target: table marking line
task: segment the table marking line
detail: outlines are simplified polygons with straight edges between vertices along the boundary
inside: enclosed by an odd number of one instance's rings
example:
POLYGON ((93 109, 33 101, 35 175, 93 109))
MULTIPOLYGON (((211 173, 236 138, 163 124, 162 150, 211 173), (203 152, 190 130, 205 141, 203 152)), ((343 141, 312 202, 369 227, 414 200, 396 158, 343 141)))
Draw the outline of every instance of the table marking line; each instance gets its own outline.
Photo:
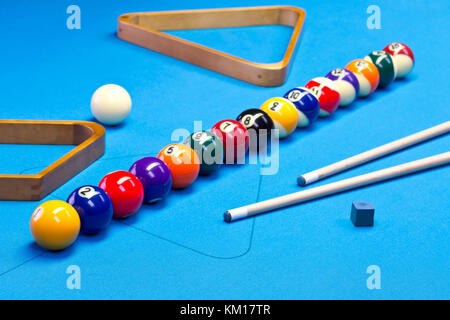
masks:
POLYGON ((123 221, 118 221, 118 223, 125 225, 135 230, 154 237, 158 239, 172 244, 183 248, 204 256, 216 259, 227 260, 241 257, 248 253, 248 249, 243 253, 238 255, 229 257, 225 257, 217 256, 203 252, 194 248, 190 247, 169 239, 153 233, 141 228, 127 223, 123 221))
POLYGON ((40 257, 49 251, 46 251, 48 250, 41 252, 38 254, 17 265, 1 273, 0 272, 0 277, 2 277, 7 274, 18 269, 22 266, 40 257))
MULTIPOLYGON (((135 230, 154 237, 172 244, 194 252, 201 255, 211 258, 223 260, 227 260, 239 258, 244 256, 248 254, 252 247, 254 235, 255 223, 256 217, 252 217, 252 225, 251 229, 250 234, 249 244, 246 250, 242 253, 238 255, 227 257, 218 256, 206 253, 196 249, 169 239, 148 231, 142 228, 133 225, 124 221, 114 221, 120 224, 125 225, 135 230)), ((256 200, 257 201, 259 200, 260 196, 262 181, 263 176, 259 174, 259 179, 256 200)))

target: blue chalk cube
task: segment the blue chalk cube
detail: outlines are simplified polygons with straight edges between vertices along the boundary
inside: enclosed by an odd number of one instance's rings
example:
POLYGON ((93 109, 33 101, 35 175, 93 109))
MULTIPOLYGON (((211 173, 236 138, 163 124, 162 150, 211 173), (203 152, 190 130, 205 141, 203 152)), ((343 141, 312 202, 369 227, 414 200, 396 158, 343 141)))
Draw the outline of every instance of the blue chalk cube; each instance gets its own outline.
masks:
POLYGON ((368 202, 356 202, 356 201, 352 203, 351 218, 351 220, 355 226, 373 226, 374 222, 374 211, 375 211, 373 206, 372 203, 368 202))

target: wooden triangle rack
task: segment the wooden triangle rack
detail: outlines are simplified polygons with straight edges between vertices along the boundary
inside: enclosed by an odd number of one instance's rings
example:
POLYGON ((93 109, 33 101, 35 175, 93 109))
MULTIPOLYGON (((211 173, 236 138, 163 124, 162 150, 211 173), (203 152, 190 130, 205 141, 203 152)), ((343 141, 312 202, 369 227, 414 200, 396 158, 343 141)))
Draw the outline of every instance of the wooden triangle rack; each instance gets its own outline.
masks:
POLYGON ((0 175, 0 200, 36 201, 40 200, 87 167, 104 154, 105 146, 105 129, 97 123, 81 121, 45 121, 23 120, 0 120, 0 144, 25 144, 60 145, 77 145, 71 151, 36 175, 0 175))
POLYGON ((290 6, 265 6, 259 7, 192 10, 157 12, 133 13, 121 15, 118 20, 118 37, 124 40, 158 52, 250 83, 268 87, 281 85, 285 82, 294 53, 297 46, 306 13, 303 9, 290 6), (217 28, 256 26, 258 25, 283 25, 293 27, 293 31, 288 45, 282 60, 275 63, 259 63, 248 61, 220 51, 165 33, 160 31, 217 28))

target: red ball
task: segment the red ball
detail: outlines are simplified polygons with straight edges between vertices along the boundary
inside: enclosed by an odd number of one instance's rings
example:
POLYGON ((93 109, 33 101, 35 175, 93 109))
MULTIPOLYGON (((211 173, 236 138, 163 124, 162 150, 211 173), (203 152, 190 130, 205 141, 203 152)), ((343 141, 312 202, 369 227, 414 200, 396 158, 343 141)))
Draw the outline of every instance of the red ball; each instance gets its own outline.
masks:
POLYGON ((225 158, 225 163, 234 163, 239 160, 245 157, 247 151, 249 146, 249 134, 247 130, 239 121, 233 120, 222 120, 214 125, 210 131, 217 136, 222 142, 224 148, 225 158))
POLYGON ((144 189, 142 184, 136 176, 126 171, 116 171, 108 174, 100 181, 99 186, 101 188, 109 195, 112 201, 114 212, 113 214, 115 218, 124 218, 137 212, 140 208, 142 204, 144 196, 144 189))
POLYGON ((328 116, 335 111, 339 104, 340 100, 340 94, 335 88, 333 81, 327 78, 323 77, 316 77, 308 82, 305 86, 305 88, 309 89, 316 97, 319 101, 320 109, 319 116, 324 117, 328 116))
POLYGON ((409 56, 412 60, 414 63, 415 59, 415 58, 412 50, 406 44, 397 42, 395 42, 386 46, 383 50, 384 51, 392 55, 393 56, 401 54, 409 56))
POLYGON ((406 45, 398 42, 394 42, 386 46, 383 50, 391 55, 393 59, 394 65, 394 69, 396 69, 396 78, 402 78, 408 74, 412 69, 414 65, 415 61, 414 55, 412 50, 406 45))

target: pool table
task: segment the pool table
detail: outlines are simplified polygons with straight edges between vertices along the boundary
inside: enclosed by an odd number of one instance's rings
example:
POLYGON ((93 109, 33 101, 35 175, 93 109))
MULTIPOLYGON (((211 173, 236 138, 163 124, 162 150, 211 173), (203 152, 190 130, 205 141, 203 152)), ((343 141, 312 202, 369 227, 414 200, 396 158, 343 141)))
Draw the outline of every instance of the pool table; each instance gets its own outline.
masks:
MULTIPOLYGON (((90 111, 90 99, 95 89, 106 83, 118 83, 130 93, 134 105, 129 117, 119 126, 106 126, 106 150, 101 158, 40 201, 0 201, 0 299, 450 299, 450 168, 445 166, 231 223, 223 222, 225 210, 301 190, 296 181, 299 175, 435 125, 450 119, 447 55, 450 47, 445 32, 450 26, 448 1, 376 1, 380 15, 380 28, 368 28, 373 1, 290 0, 289 4, 307 10, 301 39, 286 82, 278 87, 259 87, 149 50, 117 38, 117 19, 122 13, 280 4, 265 0, 216 1, 134 0, 127 1, 81 0, 73 1, 81 10, 81 29, 67 29, 69 1, 16 1, 3 2, 0 10, 2 51, 0 119, 22 119, 94 121, 90 111), (73 245, 63 251, 51 252, 38 247, 30 234, 29 223, 32 212, 43 201, 67 198, 74 189, 84 184, 97 184, 109 171, 128 170, 133 162, 144 156, 156 156, 164 146, 181 140, 180 132, 191 132, 200 125, 206 130, 222 119, 235 119, 244 109, 257 108, 265 101, 345 64, 395 41, 407 43, 415 53, 416 65, 408 76, 349 105, 280 141, 279 159, 272 174, 262 174, 259 164, 226 165, 210 176, 198 178, 194 184, 182 190, 173 190, 167 198, 155 204, 145 204, 137 214, 126 219, 114 220, 106 231, 94 236, 81 235, 73 245), (352 201, 370 201, 375 208, 374 227, 355 227, 350 220, 352 201), (73 286, 74 274, 79 281, 73 286)), ((292 30, 284 25, 206 30, 174 31, 170 33, 250 60, 265 63, 281 60, 292 30)), ((28 145, 0 145, 0 174, 35 174, 71 150, 74 146, 28 145)), ((450 145, 449 136, 443 136, 315 183, 312 187, 447 151, 450 145)))

